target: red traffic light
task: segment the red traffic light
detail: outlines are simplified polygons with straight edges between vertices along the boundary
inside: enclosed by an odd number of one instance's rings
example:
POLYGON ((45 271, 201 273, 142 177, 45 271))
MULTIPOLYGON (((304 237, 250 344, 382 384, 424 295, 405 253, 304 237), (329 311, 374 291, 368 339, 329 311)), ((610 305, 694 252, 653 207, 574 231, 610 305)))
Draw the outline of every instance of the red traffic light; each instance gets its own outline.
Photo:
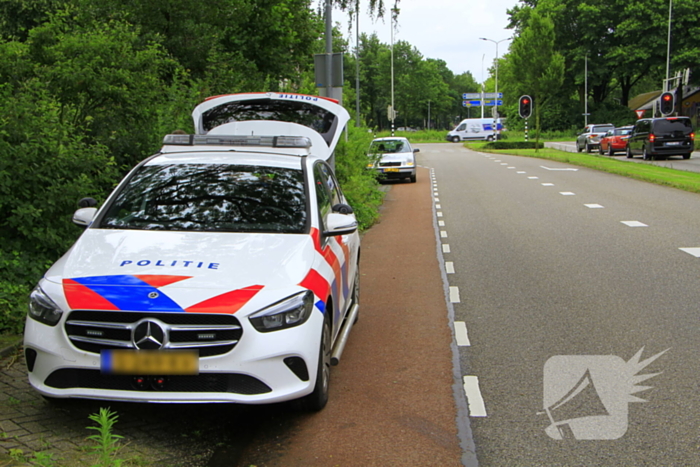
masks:
POLYGON ((529 95, 525 95, 520 97, 519 102, 519 113, 522 118, 529 118, 532 113, 532 99, 529 95))
POLYGON ((673 113, 675 109, 674 94, 671 92, 663 92, 660 98, 660 106, 659 104, 661 114, 665 116, 669 115, 673 113))

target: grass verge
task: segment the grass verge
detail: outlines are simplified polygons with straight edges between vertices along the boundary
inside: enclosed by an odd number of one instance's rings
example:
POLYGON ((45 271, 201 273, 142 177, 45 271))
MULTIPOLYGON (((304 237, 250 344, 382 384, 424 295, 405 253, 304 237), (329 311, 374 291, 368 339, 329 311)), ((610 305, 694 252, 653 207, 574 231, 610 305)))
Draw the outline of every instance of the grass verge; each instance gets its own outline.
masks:
POLYGON ((675 188, 695 193, 700 193, 700 172, 691 172, 656 166, 651 164, 630 162, 619 158, 578 153, 573 153, 547 148, 537 150, 529 149, 490 150, 484 148, 485 143, 469 143, 464 146, 476 151, 503 154, 507 154, 551 160, 594 169, 639 180, 675 188))

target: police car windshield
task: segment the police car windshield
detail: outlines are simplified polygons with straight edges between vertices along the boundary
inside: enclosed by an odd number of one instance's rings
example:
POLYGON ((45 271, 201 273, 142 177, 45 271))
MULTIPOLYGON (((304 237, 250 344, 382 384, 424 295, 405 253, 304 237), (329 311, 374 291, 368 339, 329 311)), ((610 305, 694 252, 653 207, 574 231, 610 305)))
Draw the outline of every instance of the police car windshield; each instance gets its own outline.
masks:
POLYGON ((167 165, 144 166, 129 179, 127 183, 116 196, 99 223, 98 228, 149 230, 239 232, 300 233, 306 232, 307 213, 303 174, 301 169, 297 169, 219 164, 175 164, 167 165))

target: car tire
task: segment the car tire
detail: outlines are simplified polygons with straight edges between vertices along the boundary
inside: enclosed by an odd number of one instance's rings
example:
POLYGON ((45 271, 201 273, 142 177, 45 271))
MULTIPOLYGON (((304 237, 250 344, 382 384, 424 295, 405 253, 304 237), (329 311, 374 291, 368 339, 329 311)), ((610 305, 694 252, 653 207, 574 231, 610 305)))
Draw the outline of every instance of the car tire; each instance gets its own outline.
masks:
POLYGON ((614 152, 612 148, 612 145, 609 145, 607 153, 607 155, 611 157, 614 156, 614 152))
POLYGON ((454 136, 452 139, 452 142, 456 142, 454 143, 460 142, 460 138, 458 136, 454 136))
POLYGON ((414 175, 411 175, 409 179, 410 179, 410 183, 415 183, 417 179, 417 177, 414 173, 414 175))
POLYGON ((316 376, 316 381, 313 392, 301 399, 301 406, 304 411, 313 412, 317 412, 321 410, 326 406, 329 396, 331 358, 331 332, 330 319, 328 315, 331 312, 327 309, 324 319, 319 354, 316 376))
POLYGON ((685 160, 690 159, 691 155, 690 153, 686 154, 683 154, 682 156, 683 160, 684 158, 685 160))
POLYGON ((627 146, 626 151, 626 158, 633 158, 633 156, 631 150, 629 146, 627 146))
POLYGON ((599 145, 598 148, 599 155, 603 156, 604 155, 602 145, 599 145))
POLYGON ((582 152, 583 148, 578 145, 578 141, 576 144, 577 153, 578 151, 579 153, 582 152))
POLYGON ((643 160, 648 161, 653 160, 653 158, 647 151, 646 147, 644 147, 643 150, 642 156, 643 160))
POLYGON ((586 153, 590 153, 591 152, 591 148, 587 143, 585 146, 585 151, 586 153))

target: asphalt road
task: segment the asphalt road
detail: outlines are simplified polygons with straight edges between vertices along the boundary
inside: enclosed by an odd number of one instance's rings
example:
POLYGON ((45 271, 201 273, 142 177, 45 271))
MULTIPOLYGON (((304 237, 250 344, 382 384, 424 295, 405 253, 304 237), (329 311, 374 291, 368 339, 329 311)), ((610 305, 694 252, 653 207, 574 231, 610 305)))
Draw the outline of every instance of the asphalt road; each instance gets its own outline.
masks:
POLYGON ((434 168, 439 195, 439 219, 444 222, 445 263, 454 273, 448 274, 450 288, 455 292, 455 321, 464 323, 468 344, 459 346, 461 373, 479 379, 466 396, 477 403, 469 418, 480 466, 700 466, 699 421, 700 409, 698 345, 700 289, 697 282, 700 272, 700 234, 700 199, 698 195, 550 161, 473 152, 452 144, 420 145, 421 164, 434 168), (647 379, 636 376, 658 374, 647 379))

